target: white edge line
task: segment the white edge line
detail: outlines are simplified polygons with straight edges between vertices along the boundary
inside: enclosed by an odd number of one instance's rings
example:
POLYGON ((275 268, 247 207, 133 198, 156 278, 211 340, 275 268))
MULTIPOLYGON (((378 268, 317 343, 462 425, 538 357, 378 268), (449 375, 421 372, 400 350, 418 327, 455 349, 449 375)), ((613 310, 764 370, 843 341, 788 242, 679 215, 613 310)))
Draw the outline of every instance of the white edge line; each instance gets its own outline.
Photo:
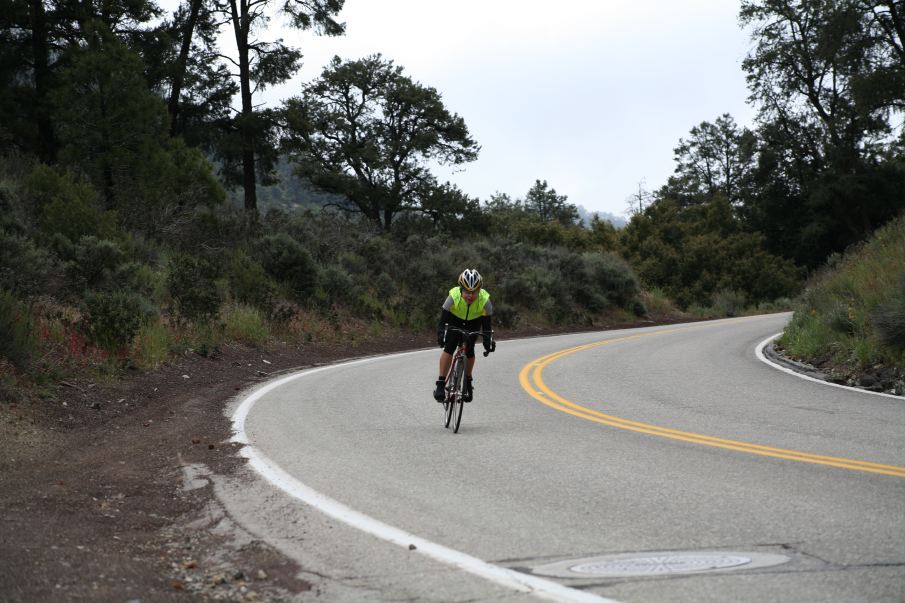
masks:
MULTIPOLYGON (((410 549, 410 544, 416 547, 413 551, 472 574, 479 576, 506 588, 535 595, 543 599, 560 602, 599 603, 619 603, 613 600, 601 597, 592 593, 570 588, 559 583, 491 564, 482 560, 406 532, 357 511, 313 489, 286 472, 250 443, 245 430, 245 421, 254 404, 269 392, 299 378, 329 369, 377 360, 388 356, 380 356, 361 359, 334 365, 304 370, 270 382, 255 390, 242 401, 232 416, 234 435, 230 440, 244 445, 240 454, 248 459, 251 467, 272 484, 291 496, 348 525, 396 545, 410 549)), ((396 356, 424 352, 407 352, 396 356)))
POLYGON ((757 358, 769 366, 776 369, 800 378, 824 385, 838 388, 853 392, 891 398, 900 400, 904 397, 882 392, 877 392, 830 382, 812 377, 795 371, 789 368, 776 363, 766 357, 763 351, 768 344, 784 333, 780 332, 770 336, 760 343, 755 350, 757 358))

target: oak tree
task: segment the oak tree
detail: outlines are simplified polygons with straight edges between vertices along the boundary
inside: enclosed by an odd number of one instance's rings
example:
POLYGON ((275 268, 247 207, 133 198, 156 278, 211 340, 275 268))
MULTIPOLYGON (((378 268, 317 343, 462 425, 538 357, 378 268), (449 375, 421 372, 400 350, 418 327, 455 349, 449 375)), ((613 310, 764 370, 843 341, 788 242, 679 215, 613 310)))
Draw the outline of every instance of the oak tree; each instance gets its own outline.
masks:
POLYGON ((403 73, 403 69, 378 55, 345 62, 336 56, 319 78, 304 87, 301 96, 289 100, 285 105, 287 127, 284 133, 284 145, 291 153, 300 173, 320 189, 343 196, 347 200, 342 209, 362 214, 385 230, 391 229, 394 217, 401 212, 412 211, 436 213, 446 198, 458 212, 462 196, 452 188, 441 188, 431 170, 432 164, 457 165, 476 159, 479 149, 461 117, 448 111, 437 90, 414 81, 403 73))

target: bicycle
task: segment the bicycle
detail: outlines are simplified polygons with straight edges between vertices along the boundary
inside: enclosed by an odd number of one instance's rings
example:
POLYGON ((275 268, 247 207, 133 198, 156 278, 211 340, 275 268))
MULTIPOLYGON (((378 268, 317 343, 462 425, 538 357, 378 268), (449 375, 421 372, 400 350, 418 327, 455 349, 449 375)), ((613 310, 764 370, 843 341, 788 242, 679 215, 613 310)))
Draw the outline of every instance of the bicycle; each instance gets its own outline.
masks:
MULTIPOLYGON (((477 331, 471 332, 457 327, 447 326, 444 335, 444 340, 448 332, 456 332, 463 335, 454 353, 450 367, 445 379, 445 390, 446 394, 443 403, 446 429, 452 424, 454 433, 458 432, 461 421, 464 404, 464 384, 467 358, 466 351, 468 339, 479 335, 483 338, 492 337, 492 332, 477 331)), ((484 351, 483 356, 487 357, 491 351, 484 351)))

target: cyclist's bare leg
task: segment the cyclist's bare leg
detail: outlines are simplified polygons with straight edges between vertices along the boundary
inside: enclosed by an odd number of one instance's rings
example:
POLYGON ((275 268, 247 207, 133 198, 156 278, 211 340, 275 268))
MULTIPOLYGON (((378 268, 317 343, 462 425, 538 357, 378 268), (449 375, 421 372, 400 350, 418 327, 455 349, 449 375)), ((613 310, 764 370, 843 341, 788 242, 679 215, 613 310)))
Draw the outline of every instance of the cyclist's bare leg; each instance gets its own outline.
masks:
POLYGON ((475 364, 476 358, 474 357, 470 357, 472 358, 467 358, 466 371, 466 376, 471 378, 472 372, 475 364))
POLYGON ((451 365, 452 359, 452 355, 444 351, 441 354, 439 364, 439 375, 443 376, 447 375, 451 365))

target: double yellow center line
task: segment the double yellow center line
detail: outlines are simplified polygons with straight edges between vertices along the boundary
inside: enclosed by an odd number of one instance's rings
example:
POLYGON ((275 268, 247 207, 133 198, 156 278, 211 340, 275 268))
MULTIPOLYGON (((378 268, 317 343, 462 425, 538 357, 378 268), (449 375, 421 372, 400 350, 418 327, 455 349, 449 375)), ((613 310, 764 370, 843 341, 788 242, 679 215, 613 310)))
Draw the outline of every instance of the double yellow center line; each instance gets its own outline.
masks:
POLYGON ((814 454, 715 437, 623 419, 582 406, 559 395, 545 384, 542 377, 543 370, 555 361, 576 353, 615 343, 687 330, 689 327, 651 332, 596 342, 558 351, 534 360, 523 367, 519 375, 520 384, 533 398, 552 408, 589 421, 645 434, 741 452, 866 472, 905 477, 905 467, 814 454))

